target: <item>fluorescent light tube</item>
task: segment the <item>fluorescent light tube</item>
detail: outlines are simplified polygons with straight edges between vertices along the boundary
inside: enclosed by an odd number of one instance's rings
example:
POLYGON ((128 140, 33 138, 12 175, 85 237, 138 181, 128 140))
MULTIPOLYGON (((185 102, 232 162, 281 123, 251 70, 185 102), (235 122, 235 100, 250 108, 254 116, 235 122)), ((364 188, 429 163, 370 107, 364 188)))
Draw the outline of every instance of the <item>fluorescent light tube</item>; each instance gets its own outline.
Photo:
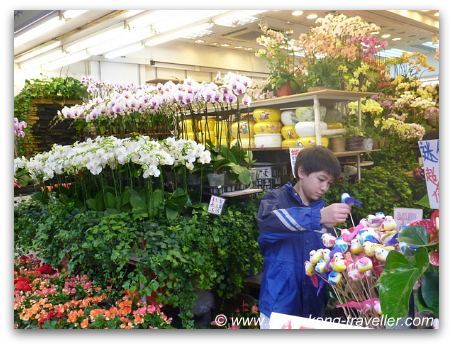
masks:
POLYGON ((124 31, 124 33, 114 39, 98 45, 93 46, 87 49, 90 55, 98 55, 103 54, 124 46, 141 41, 152 36, 150 28, 145 27, 137 29, 128 31, 124 31))
POLYGON ((68 55, 60 59, 53 61, 50 63, 44 65, 44 67, 48 70, 54 70, 64 66, 72 64, 89 58, 90 56, 86 51, 83 51, 68 55))
POLYGON ((145 46, 154 46, 173 40, 184 37, 192 37, 198 33, 202 32, 206 30, 213 25, 210 23, 205 23, 203 24, 178 30, 163 34, 158 35, 145 42, 145 46))
POLYGON ((117 50, 112 51, 104 55, 104 57, 108 59, 112 59, 121 56, 126 55, 126 54, 138 51, 144 48, 144 45, 141 43, 136 43, 138 44, 133 44, 122 48, 117 50))
POLYGON ((427 42, 422 43, 422 45, 426 46, 430 48, 435 49, 439 48, 439 43, 434 43, 429 41, 427 42))
POLYGON ((21 55, 17 58, 15 59, 15 63, 20 63, 30 59, 44 53, 49 51, 60 46, 61 42, 62 41, 55 41, 48 44, 42 45, 37 48, 27 52, 27 53, 21 55))
POLYGON ((55 16, 51 18, 36 26, 28 28, 24 33, 17 35, 14 39, 14 48, 20 47, 26 43, 31 41, 59 27, 65 23, 65 19, 55 16))
POLYGON ((61 48, 59 48, 54 50, 27 60, 23 62, 22 61, 19 65, 21 69, 26 69, 38 66, 55 60, 61 58, 65 56, 65 54, 61 48))
POLYGON ((104 31, 98 34, 93 35, 87 38, 69 44, 65 46, 65 50, 71 53, 79 51, 96 45, 101 43, 110 42, 114 42, 115 38, 122 34, 126 31, 123 25, 122 25, 104 31))
POLYGON ((214 23, 221 26, 233 27, 239 25, 241 25, 255 21, 256 19, 255 15, 265 12, 268 10, 238 10, 236 11, 228 11, 230 12, 216 17, 213 19, 214 23))
POLYGON ((149 12, 142 14, 136 18, 127 21, 127 24, 132 28, 147 26, 152 26, 155 31, 161 33, 175 29, 195 22, 205 20, 222 13, 229 12, 225 10, 156 10, 158 11, 149 12))
POLYGON ((63 17, 67 20, 76 18, 85 13, 89 11, 87 10, 67 10, 63 12, 63 17))

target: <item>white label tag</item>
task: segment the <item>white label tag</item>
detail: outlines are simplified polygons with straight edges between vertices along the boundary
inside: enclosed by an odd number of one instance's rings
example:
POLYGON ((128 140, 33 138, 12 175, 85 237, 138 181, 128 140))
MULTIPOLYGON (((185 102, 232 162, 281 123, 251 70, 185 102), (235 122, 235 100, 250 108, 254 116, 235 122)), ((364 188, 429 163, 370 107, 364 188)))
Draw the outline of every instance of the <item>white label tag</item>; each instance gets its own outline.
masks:
POLYGON ((226 200, 226 199, 216 196, 212 195, 210 201, 208 209, 208 213, 219 215, 222 213, 223 206, 226 200))
POLYGON ((405 226, 411 222, 423 219, 423 210, 421 209, 407 208, 400 208, 394 207, 394 219, 396 222, 398 231, 403 226, 405 226))
POLYGON ((303 148, 304 147, 299 147, 295 148, 291 148, 289 149, 290 159, 291 164, 292 172, 293 177, 295 177, 294 173, 294 169, 297 156, 299 153, 303 148))

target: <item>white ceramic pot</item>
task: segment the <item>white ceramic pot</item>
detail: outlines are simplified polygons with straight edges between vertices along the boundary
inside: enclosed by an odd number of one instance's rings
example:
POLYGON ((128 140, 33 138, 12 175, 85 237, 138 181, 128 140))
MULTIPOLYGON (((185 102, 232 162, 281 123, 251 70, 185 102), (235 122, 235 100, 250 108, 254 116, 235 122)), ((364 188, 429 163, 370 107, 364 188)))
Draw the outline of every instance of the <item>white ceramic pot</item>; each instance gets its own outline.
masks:
MULTIPOLYGON (((296 132, 299 137, 308 137, 315 136, 315 123, 313 122, 298 122, 295 126, 295 130, 296 132)), ((327 130, 327 124, 324 122, 320 122, 320 131, 327 130)))
MULTIPOLYGON (((308 106, 306 107, 300 107, 296 108, 296 112, 295 110, 297 120, 303 122, 307 122, 314 121, 314 110, 313 106, 308 106)), ((320 120, 324 120, 327 110, 325 106, 320 105, 319 107, 320 111, 320 120)))
POLYGON ((280 134, 257 134, 254 136, 255 140, 255 144, 256 148, 281 147, 282 142, 282 138, 280 134))
POLYGON ((295 110, 286 110, 281 112, 281 121, 285 126, 288 125, 295 125, 298 121, 296 117, 296 115, 295 110))

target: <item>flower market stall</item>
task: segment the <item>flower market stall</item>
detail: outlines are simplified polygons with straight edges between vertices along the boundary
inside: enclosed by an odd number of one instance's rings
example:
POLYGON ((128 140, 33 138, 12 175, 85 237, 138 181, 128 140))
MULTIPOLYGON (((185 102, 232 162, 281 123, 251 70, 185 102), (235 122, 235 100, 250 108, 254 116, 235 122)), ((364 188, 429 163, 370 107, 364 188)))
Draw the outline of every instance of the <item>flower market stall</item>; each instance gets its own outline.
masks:
MULTIPOLYGON (((339 202, 352 206, 347 222, 319 230, 323 248, 313 249, 303 263, 304 277, 319 292, 329 293, 324 317, 297 317, 273 311, 272 328, 354 328, 389 329, 436 328, 439 316, 439 86, 423 80, 424 73, 434 73, 436 69, 422 52, 404 52, 394 58, 387 55, 392 43, 381 35, 382 27, 353 13, 324 13, 305 30, 278 29, 270 13, 262 14, 259 22, 236 21, 234 25, 252 25, 256 32, 249 58, 266 72, 231 67, 202 69, 185 61, 163 63, 153 59, 148 66, 141 65, 139 84, 127 74, 110 82, 99 73, 28 80, 15 98, 14 131, 14 185, 16 202, 14 208, 14 323, 16 329, 89 329, 260 328, 259 293, 264 264, 258 241, 257 210, 264 193, 294 181, 292 165, 298 152, 317 145, 329 148, 341 167, 341 175, 324 196, 325 206, 339 202), (156 73, 167 69, 174 73, 184 70, 184 78, 162 81, 156 73), (156 83, 143 83, 142 77, 153 72, 156 83), (315 319, 335 322, 331 325, 318 324, 315 319)), ((124 14, 128 30, 138 30, 144 12, 140 14, 124 14)), ((209 15, 211 26, 221 27, 217 22, 227 10, 209 15)), ((16 59, 20 65, 27 61, 21 52, 16 59)), ((121 55, 115 66, 120 71, 121 55)))

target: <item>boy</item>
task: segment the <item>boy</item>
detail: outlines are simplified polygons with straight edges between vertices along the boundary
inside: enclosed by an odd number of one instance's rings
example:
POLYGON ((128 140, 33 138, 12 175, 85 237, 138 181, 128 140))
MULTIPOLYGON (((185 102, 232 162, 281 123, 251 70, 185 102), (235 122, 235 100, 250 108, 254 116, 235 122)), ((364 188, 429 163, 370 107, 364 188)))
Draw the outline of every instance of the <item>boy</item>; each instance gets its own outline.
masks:
POLYGON ((323 248, 321 240, 321 232, 322 226, 331 227, 335 224, 345 222, 349 215, 350 209, 349 205, 342 203, 335 203, 324 208, 322 197, 328 190, 332 182, 339 177, 341 170, 339 162, 330 150, 320 146, 300 150, 296 160, 294 170, 297 182, 293 187, 290 182, 277 189, 271 190, 262 198, 258 214, 258 223, 260 235, 258 240, 261 252, 264 257, 264 269, 260 289, 259 307, 261 315, 261 328, 268 328, 270 313, 275 312, 306 317, 323 317, 327 300, 326 293, 314 287, 309 277, 305 275, 304 266, 305 261, 309 259, 309 252, 313 249, 323 248))

